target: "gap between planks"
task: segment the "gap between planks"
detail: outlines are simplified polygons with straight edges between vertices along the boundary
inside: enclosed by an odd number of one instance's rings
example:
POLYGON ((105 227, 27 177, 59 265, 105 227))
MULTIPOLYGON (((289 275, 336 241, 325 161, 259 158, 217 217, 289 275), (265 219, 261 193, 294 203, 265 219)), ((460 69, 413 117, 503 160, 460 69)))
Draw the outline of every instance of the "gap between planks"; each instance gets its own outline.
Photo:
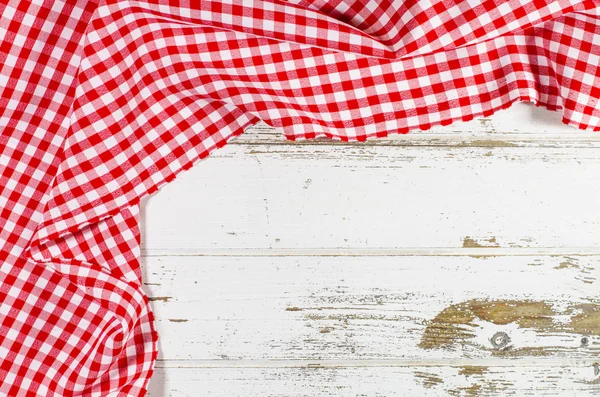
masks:
POLYGON ((505 256, 566 256, 593 256, 600 255, 600 247, 580 247, 552 248, 548 247, 524 248, 512 248, 490 247, 488 248, 424 248, 413 249, 401 248, 386 248, 354 249, 342 248, 338 249, 320 248, 294 249, 259 248, 255 249, 235 248, 203 249, 196 250, 192 249, 142 249, 142 257, 204 256, 209 257, 296 257, 317 256, 321 257, 332 256, 362 256, 366 257, 391 256, 465 256, 482 257, 505 256))
POLYGON ((316 368, 342 368, 365 367, 456 367, 474 366, 505 367, 526 367, 530 366, 543 367, 572 366, 598 366, 600 360, 590 359, 545 359, 541 358, 533 359, 460 359, 392 360, 359 359, 353 360, 279 360, 275 359, 253 360, 242 359, 238 360, 185 360, 163 359, 159 358, 156 363, 156 368, 316 368))

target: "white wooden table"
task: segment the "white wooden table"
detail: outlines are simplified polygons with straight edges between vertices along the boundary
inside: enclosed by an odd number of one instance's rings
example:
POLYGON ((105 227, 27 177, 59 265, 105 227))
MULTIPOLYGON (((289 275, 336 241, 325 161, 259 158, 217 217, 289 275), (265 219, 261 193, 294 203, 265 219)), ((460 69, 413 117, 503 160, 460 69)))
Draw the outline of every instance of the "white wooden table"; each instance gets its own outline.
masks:
POLYGON ((146 291, 152 298, 160 339, 160 355, 148 395, 153 397, 180 396, 558 396, 579 397, 600 395, 600 294, 598 276, 600 265, 600 134, 586 133, 560 124, 560 115, 519 103, 493 117, 424 132, 353 144, 330 141, 286 142, 280 133, 267 128, 254 128, 183 175, 145 203, 143 221, 143 245, 146 291))

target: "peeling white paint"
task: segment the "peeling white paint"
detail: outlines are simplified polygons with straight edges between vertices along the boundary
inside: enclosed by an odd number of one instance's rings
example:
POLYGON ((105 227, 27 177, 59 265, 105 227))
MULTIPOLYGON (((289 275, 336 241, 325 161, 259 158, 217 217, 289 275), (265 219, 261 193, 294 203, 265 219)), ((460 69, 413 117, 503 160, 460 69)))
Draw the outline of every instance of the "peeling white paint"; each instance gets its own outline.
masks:
POLYGON ((143 214, 145 288, 152 299, 161 341, 158 368, 150 387, 150 397, 183 396, 473 396, 516 395, 582 397, 600 395, 600 329, 595 312, 599 304, 600 236, 599 198, 600 134, 588 134, 560 125, 555 115, 522 104, 491 118, 362 144, 343 144, 327 141, 285 142, 276 130, 260 127, 245 134, 150 199, 143 214), (491 339, 506 334, 510 340, 504 348, 495 347, 491 339), (471 335, 463 340, 445 339, 436 326, 450 336, 471 335), (489 308, 484 302, 498 302, 489 308))

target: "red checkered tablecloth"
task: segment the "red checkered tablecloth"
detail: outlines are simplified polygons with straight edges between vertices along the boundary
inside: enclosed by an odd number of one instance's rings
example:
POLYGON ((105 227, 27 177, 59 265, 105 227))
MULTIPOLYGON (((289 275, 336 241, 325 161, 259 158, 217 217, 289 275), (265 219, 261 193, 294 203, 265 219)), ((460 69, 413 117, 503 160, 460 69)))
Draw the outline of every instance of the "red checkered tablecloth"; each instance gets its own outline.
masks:
POLYGON ((0 3, 0 396, 143 396, 157 356, 157 337, 148 300, 141 288, 139 215, 140 201, 259 120, 279 128, 291 140, 324 136, 344 140, 360 140, 486 116, 522 100, 563 113, 563 122, 582 129, 600 130, 600 0, 461 0, 457 1, 317 0, 82 1, 8 0, 0 3))

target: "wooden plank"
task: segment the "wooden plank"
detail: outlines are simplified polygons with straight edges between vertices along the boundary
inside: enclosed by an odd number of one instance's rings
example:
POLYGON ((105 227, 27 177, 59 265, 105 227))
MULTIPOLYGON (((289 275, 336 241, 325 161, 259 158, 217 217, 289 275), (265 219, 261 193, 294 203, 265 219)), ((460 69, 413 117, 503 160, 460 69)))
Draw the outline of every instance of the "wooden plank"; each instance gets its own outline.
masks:
POLYGON ((253 249, 266 253, 271 250, 319 250, 318 255, 333 250, 387 249, 454 250, 488 247, 513 248, 565 248, 580 251, 600 248, 600 218, 598 172, 600 168, 600 151, 592 149, 502 147, 400 147, 310 146, 236 145, 223 148, 172 183, 148 201, 143 220, 145 254, 229 254, 235 249, 253 249))
POLYGON ((147 291, 152 298, 160 338, 160 359, 167 360, 413 360, 427 361, 477 359, 576 358, 597 360, 600 347, 600 298, 597 293, 600 256, 564 257, 538 256, 462 257, 458 256, 340 257, 146 257, 146 275, 147 291))
POLYGON ((583 364, 566 366, 541 366, 537 365, 501 367, 487 366, 451 366, 377 367, 275 368, 158 368, 149 386, 149 397, 212 396, 234 397, 261 396, 311 397, 328 396, 386 396, 460 396, 469 397, 492 396, 527 396, 578 397, 597 396, 600 390, 597 366, 583 364))

